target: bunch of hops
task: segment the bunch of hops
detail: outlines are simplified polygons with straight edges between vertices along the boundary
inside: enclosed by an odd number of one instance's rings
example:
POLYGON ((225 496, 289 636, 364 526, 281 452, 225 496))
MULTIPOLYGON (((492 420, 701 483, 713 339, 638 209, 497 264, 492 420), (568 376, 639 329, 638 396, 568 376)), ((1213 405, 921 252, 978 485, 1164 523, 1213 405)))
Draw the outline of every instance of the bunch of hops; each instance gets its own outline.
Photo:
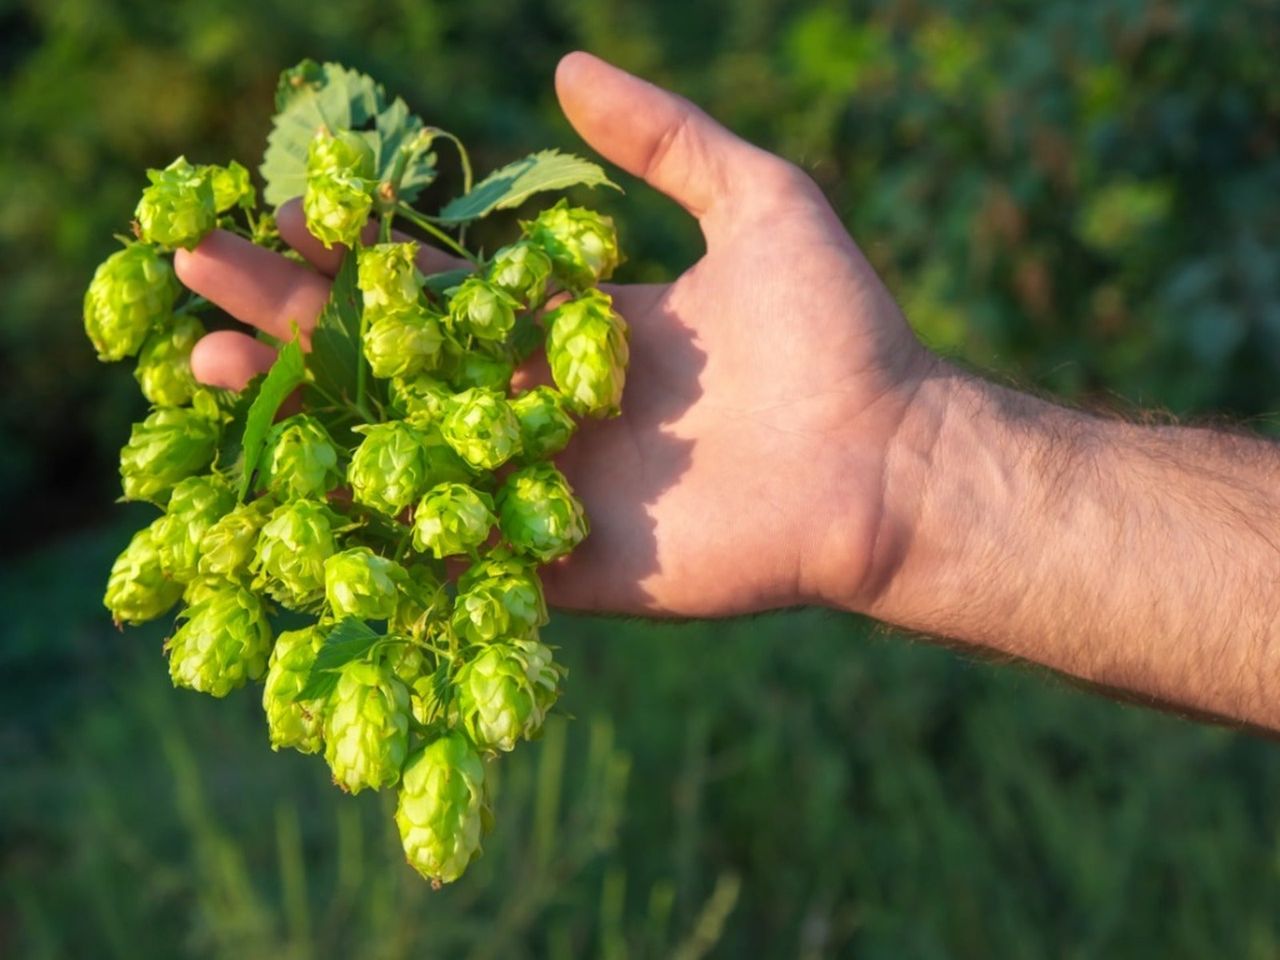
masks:
MULTIPOLYGON (((408 862, 435 885, 456 880, 479 852, 488 812, 489 764, 537 734, 557 700, 565 673, 540 635, 548 620, 538 566, 565 556, 589 534, 588 519, 568 481, 550 460, 572 441, 578 418, 618 415, 628 356, 626 325, 598 286, 620 261, 612 220, 562 201, 518 226, 518 234, 486 260, 463 243, 467 222, 525 199, 501 193, 519 179, 504 168, 473 187, 467 158, 456 139, 424 124, 367 79, 337 66, 306 62, 283 75, 276 126, 263 168, 269 204, 300 194, 308 228, 324 245, 348 248, 308 356, 297 337, 281 346, 273 369, 238 395, 199 386, 189 358, 206 328, 228 323, 210 303, 181 291, 168 256, 220 227, 269 248, 280 248, 272 211, 262 210, 246 167, 193 164, 184 158, 148 173, 130 240, 97 268, 84 299, 85 330, 102 361, 137 357, 136 378, 149 408, 120 453, 123 498, 153 503, 161 513, 132 539, 110 570, 104 602, 117 624, 139 624, 176 612, 165 648, 174 684, 222 698, 259 679, 271 747, 322 756, 343 791, 398 790, 396 819, 408 862), (432 144, 445 136, 461 151, 465 193, 428 217, 411 204, 434 175, 432 144), (320 111, 320 95, 336 77, 353 96, 379 105, 377 131, 333 129, 331 96, 320 111), (391 232, 393 223, 425 231, 459 260, 456 269, 427 276, 419 242, 391 232), (514 391, 513 372, 536 350, 544 350, 554 383, 514 391), (303 410, 284 415, 281 402, 301 391, 303 410)), ((569 167, 588 185, 609 184, 597 166, 546 150, 517 163, 569 167)), ((546 182, 567 183, 563 172, 547 171, 546 182)))

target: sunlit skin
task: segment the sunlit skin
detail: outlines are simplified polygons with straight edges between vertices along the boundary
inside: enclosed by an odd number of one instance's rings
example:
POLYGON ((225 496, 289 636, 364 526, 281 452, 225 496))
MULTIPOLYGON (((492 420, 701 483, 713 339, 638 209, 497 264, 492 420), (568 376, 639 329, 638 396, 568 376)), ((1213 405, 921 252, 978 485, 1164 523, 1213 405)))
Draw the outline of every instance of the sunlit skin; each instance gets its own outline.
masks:
MULTIPOLYGON (((607 286, 631 329, 631 363, 620 418, 585 424, 558 462, 588 510, 593 533, 569 558, 546 571, 547 598, 556 605, 584 610, 690 616, 722 615, 807 602, 836 602, 866 582, 880 509, 884 451, 927 361, 890 298, 813 183, 793 166, 738 139, 687 102, 585 55, 572 55, 557 72, 557 89, 566 114, 586 141, 610 160, 668 194, 699 220, 708 252, 672 284, 607 286), (817 507, 837 500, 844 505, 839 525, 817 507)), ((184 283, 250 325, 284 336, 294 320, 309 330, 323 303, 341 252, 327 251, 308 235, 297 204, 280 211, 280 233, 317 268, 313 271, 225 233, 213 234, 190 255, 179 250, 176 270, 184 283)), ((203 382, 237 388, 270 364, 274 352, 246 334, 222 332, 205 337, 191 360, 203 382)), ((448 267, 442 255, 428 250, 423 269, 448 267)))
MULTIPOLYGON (((632 360, 620 418, 586 424, 558 461, 590 512, 593 532, 571 557, 545 570, 549 601, 571 609, 670 616, 719 616, 807 603, 859 611, 897 625, 1024 658, 1146 700, 1274 729, 1280 728, 1280 452, 1262 439, 1205 430, 1141 426, 1069 410, 969 376, 925 350, 812 181, 796 167, 740 140, 687 102, 580 52, 561 61, 555 84, 565 114, 590 148, 678 202, 701 226, 707 253, 670 284, 607 287, 631 329, 632 360)), ((313 325, 341 256, 309 237, 296 203, 280 211, 281 235, 313 264, 314 270, 220 232, 175 259, 181 281, 249 325, 281 336, 313 325)), ((236 389, 272 363, 273 351, 245 333, 220 332, 199 342, 191 360, 199 380, 236 389)), ((429 272, 450 265, 441 254, 427 250, 421 266, 429 272)), ((523 385, 545 379, 545 364, 520 372, 523 385)))

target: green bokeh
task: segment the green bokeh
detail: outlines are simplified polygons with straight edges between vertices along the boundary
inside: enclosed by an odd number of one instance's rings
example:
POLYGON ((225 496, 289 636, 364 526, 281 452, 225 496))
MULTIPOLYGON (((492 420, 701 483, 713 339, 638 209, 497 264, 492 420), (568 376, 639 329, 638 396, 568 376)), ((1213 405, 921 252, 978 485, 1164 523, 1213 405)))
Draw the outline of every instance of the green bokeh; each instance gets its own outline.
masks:
MULTIPOLYGON (((277 71, 307 55, 370 71, 428 120, 461 134, 482 170, 545 146, 583 150, 556 108, 550 78, 559 54, 583 46, 690 96, 738 132, 810 169, 929 343, 976 366, 1084 402, 1126 403, 1265 421, 1280 395, 1280 15, 1266 0, 802 3, 773 0, 400 2, 0 0, 0 495, 10 507, 0 546, 0 956, 454 956, 1269 957, 1280 951, 1280 833, 1272 808, 1280 778, 1272 744, 1103 701, 1016 668, 993 667, 880 632, 854 618, 808 613, 679 628, 557 617, 548 631, 571 670, 564 707, 576 718, 503 763, 497 832, 465 881, 435 895, 403 864, 383 798, 340 796, 315 758, 271 753, 254 691, 217 702, 168 688, 156 628, 115 634, 98 603, 107 568, 143 515, 115 506, 115 454, 144 408, 127 366, 99 366, 79 324, 81 290, 127 223, 148 166, 260 157, 277 71)), ((668 201, 621 174, 626 195, 592 197, 621 224, 626 280, 667 278, 698 255, 697 229, 668 201)), ((445 201, 459 185, 447 175, 431 195, 445 201)))

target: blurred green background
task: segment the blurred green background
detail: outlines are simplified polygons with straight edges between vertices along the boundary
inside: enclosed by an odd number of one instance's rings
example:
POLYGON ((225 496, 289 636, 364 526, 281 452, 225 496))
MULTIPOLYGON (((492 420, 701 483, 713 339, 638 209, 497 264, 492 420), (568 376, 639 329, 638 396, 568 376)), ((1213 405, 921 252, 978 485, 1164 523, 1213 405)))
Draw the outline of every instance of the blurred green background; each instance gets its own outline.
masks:
MULTIPOLYGON (((1108 702, 1020 668, 994 666, 892 635, 858 619, 806 611, 730 623, 664 626, 558 617, 552 631, 571 670, 564 721, 502 765, 497 830, 465 881, 435 894, 404 866, 383 797, 338 795, 319 760, 270 752, 254 690, 218 702, 169 688, 160 649, 163 627, 115 633, 99 603, 106 569, 144 513, 115 505, 115 454, 143 405, 127 369, 98 366, 81 330, 79 298, 91 272, 128 221, 145 169, 183 152, 197 162, 260 158, 277 71, 307 55, 364 68, 470 144, 482 170, 547 144, 582 149, 555 107, 550 75, 561 52, 583 46, 690 96, 736 130, 812 171, 928 342, 983 369, 1083 402, 1162 407, 1183 416, 1224 415, 1266 429, 1280 398, 1280 6, 1272 0, 1083 0, 819 3, 778 0, 397 0, 393 2, 0 0, 0 740, 0 955, 16 957, 871 957, 1273 957, 1280 953, 1280 756, 1272 743, 1108 702)), ((593 198, 620 219, 629 279, 667 277, 698 255, 697 230, 669 203, 624 176, 625 196, 593 198)))

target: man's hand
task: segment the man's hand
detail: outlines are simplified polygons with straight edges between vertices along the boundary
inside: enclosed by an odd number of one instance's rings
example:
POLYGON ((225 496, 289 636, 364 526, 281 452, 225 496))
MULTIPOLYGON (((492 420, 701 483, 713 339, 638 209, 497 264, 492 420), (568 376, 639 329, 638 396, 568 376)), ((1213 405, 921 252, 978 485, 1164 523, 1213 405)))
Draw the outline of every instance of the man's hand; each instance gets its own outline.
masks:
MULTIPOLYGON (((580 52, 563 59, 555 80, 561 104, 577 131, 601 154, 679 202, 702 225, 706 254, 672 284, 607 287, 631 328, 631 364, 620 418, 586 424, 558 462, 587 506, 593 533, 571 557, 545 572, 551 603, 583 610, 693 616, 725 615, 802 603, 866 604, 882 579, 873 558, 895 554, 877 541, 884 510, 887 450, 930 363, 891 299, 812 181, 795 167, 740 140, 687 102, 580 52)), ((309 331, 327 296, 328 280, 340 257, 308 236, 295 204, 280 211, 280 232, 320 273, 222 233, 175 261, 182 282, 246 323, 286 337, 293 321, 309 331)), ((222 332, 205 337, 191 359, 199 379, 235 389, 271 364, 272 350, 244 334, 222 332)))
MULTIPOLYGON (((556 605, 596 611, 709 617, 812 602, 865 612, 892 623, 1022 657, 1137 696, 1280 730, 1280 508, 1280 451, 1262 440, 1187 429, 1142 427, 1073 412, 964 375, 927 354, 813 183, 797 169, 733 136, 687 102, 581 53, 561 62, 556 87, 569 121, 598 152, 673 198, 700 222, 707 253, 672 284, 609 287, 632 330, 632 363, 619 419, 585 425, 560 463, 588 508, 594 532, 572 557, 545 572, 549 598, 556 605)), ((219 233, 175 261, 183 282, 247 323, 285 337, 296 320, 307 330, 323 305, 338 258, 307 235, 297 206, 281 211, 280 231, 320 272, 219 233)), ((206 336, 192 357, 198 378, 236 388, 271 363, 272 351, 246 335, 226 332, 206 336)))

